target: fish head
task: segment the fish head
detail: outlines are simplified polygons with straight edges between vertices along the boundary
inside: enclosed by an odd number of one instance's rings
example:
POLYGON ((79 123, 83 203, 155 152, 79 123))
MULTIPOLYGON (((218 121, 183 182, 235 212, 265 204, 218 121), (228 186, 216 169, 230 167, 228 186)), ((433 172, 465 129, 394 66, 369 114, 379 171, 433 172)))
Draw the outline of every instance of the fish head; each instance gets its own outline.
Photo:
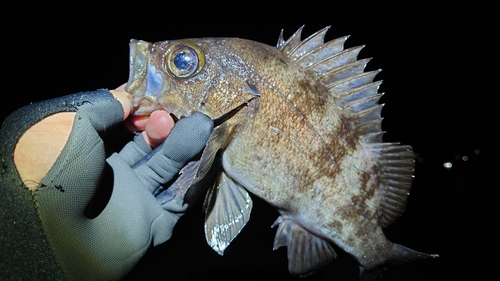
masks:
POLYGON ((202 39, 191 39, 164 41, 153 43, 132 39, 130 43, 130 67, 129 78, 126 89, 133 96, 134 115, 149 115, 153 110, 164 109, 177 119, 188 116, 195 112, 201 112, 214 119, 218 118, 244 103, 248 103, 252 98, 259 96, 259 92, 252 80, 254 69, 247 58, 242 57, 247 53, 240 51, 243 39, 231 38, 204 38, 202 39))

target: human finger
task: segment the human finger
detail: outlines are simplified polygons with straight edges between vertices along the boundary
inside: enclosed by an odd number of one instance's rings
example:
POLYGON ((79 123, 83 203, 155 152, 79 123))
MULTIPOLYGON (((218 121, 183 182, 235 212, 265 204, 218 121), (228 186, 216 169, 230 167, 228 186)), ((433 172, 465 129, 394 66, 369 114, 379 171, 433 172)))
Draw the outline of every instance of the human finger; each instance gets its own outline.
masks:
POLYGON ((133 106, 132 108, 131 98, 130 94, 123 90, 110 90, 110 91, 117 100, 121 103, 123 107, 124 115, 123 120, 127 119, 127 117, 131 114, 132 110, 133 106))
POLYGON ((166 111, 162 110, 158 110, 153 112, 152 112, 147 123, 146 124, 145 129, 142 133, 144 138, 149 144, 151 147, 155 147, 162 143, 165 140, 172 129, 175 123, 173 119, 166 111))
POLYGON ((214 126, 212 120, 206 115, 200 113, 196 113, 188 117, 181 119, 173 128, 171 133, 162 145, 161 149, 157 148, 147 155, 141 163, 137 163, 135 168, 136 172, 149 187, 152 192, 160 186, 171 180, 188 161, 202 151, 205 146, 207 141, 213 130, 214 126))
POLYGON ((116 88, 115 90, 120 90, 125 91, 125 86, 126 88, 127 83, 123 83, 123 84, 116 88))

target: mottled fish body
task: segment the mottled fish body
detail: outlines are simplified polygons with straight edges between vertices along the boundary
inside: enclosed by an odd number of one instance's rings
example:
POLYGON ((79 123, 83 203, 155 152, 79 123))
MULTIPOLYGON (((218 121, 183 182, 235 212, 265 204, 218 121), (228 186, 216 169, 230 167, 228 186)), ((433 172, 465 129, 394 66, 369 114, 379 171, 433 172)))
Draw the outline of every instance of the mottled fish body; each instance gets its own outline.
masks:
POLYGON ((361 47, 343 48, 347 36, 324 43, 326 28, 301 41, 301 28, 285 42, 281 34, 276 47, 238 38, 209 38, 166 41, 153 43, 131 40, 130 76, 127 89, 134 97, 135 115, 148 114, 157 109, 164 109, 179 118, 199 111, 216 120, 216 127, 199 161, 193 162, 184 168, 179 179, 171 188, 170 192, 183 192, 206 175, 214 162, 220 161, 213 187, 208 191, 205 201, 206 218, 205 227, 207 242, 221 255, 248 220, 252 206, 247 190, 275 207, 281 215, 272 226, 278 226, 273 248, 288 246, 289 272, 299 275, 306 275, 335 258, 332 242, 357 259, 360 264, 362 279, 373 279, 388 263, 435 256, 414 251, 388 241, 382 230, 403 212, 411 185, 414 157, 411 147, 382 141, 381 120, 378 88, 381 82, 373 80, 379 71, 363 72, 368 59, 357 60, 361 47))

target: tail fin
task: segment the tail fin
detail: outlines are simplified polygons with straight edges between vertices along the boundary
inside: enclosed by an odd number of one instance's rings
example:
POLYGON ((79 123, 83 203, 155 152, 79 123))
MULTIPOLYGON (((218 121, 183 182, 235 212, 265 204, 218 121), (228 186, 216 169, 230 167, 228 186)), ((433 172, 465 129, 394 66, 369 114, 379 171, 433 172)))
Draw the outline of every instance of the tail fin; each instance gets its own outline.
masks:
POLYGON ((392 267, 408 262, 424 259, 436 258, 440 256, 436 254, 428 254, 416 251, 403 246, 398 244, 393 244, 396 248, 396 254, 392 257, 381 264, 373 268, 368 269, 360 266, 360 279, 364 281, 370 281, 374 280, 378 277, 383 273, 388 271, 392 267))

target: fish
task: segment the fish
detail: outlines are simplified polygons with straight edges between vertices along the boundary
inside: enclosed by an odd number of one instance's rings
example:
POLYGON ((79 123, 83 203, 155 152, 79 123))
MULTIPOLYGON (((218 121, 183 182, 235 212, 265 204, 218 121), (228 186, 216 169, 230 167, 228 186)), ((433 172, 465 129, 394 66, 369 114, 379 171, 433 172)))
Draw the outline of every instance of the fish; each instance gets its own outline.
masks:
POLYGON ((337 257, 333 244, 355 258, 359 264, 361 280, 375 280, 391 265, 419 259, 436 258, 437 254, 426 254, 389 241, 382 231, 403 213, 411 187, 414 168, 414 154, 410 145, 383 141, 382 120, 379 87, 381 83, 374 78, 382 70, 364 71, 369 58, 357 59, 364 46, 344 48, 348 35, 325 42, 326 27, 302 40, 303 26, 286 40, 281 32, 276 46, 240 38, 215 37, 168 40, 154 43, 132 39, 130 43, 130 70, 126 90, 131 94, 135 115, 147 115, 156 110, 165 110, 177 120, 199 111, 214 120, 215 127, 200 158, 187 164, 181 171, 178 179, 168 188, 157 190, 156 195, 179 194, 198 184, 209 185, 204 201, 205 221, 205 235, 208 245, 221 255, 249 220, 253 205, 251 193, 274 207, 280 214, 272 226, 277 228, 273 248, 287 246, 288 270, 293 275, 308 276, 337 257))

